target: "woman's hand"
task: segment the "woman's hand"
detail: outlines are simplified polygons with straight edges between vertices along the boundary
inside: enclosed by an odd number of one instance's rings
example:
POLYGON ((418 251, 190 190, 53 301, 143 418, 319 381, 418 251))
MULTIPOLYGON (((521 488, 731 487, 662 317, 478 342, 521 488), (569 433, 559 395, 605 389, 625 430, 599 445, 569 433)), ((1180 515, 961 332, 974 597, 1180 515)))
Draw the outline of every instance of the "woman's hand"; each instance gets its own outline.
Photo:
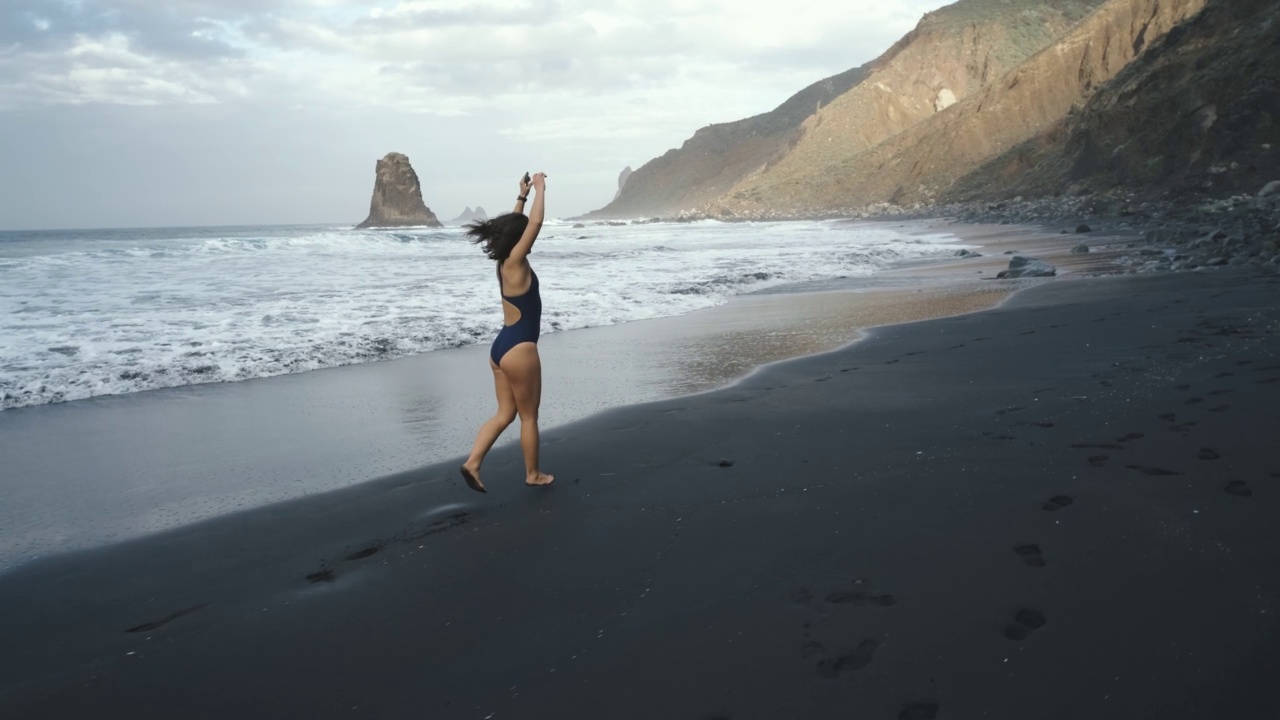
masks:
POLYGON ((531 182, 528 180, 529 176, 526 172, 521 178, 519 182, 519 196, 527 196, 531 187, 531 182))
POLYGON ((546 173, 538 172, 532 176, 532 186, 538 190, 540 194, 545 190, 545 185, 546 173))

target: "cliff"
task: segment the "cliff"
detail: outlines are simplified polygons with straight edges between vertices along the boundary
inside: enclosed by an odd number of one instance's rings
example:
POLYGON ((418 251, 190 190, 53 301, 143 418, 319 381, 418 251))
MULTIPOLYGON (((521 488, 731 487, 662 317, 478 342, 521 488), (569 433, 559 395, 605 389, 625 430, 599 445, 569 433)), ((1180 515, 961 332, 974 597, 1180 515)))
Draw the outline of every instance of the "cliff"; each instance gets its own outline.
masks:
MULTIPOLYGON (((710 209, 717 214, 751 214, 765 210, 796 214, 821 212, 848 203, 850 173, 879 189, 880 178, 866 177, 882 170, 859 162, 865 154, 884 146, 910 151, 909 143, 924 140, 946 149, 957 138, 937 136, 933 128, 980 105, 999 79, 1063 40, 1103 0, 1073 1, 964 0, 926 15, 913 31, 877 60, 864 82, 828 105, 803 124, 803 137, 785 157, 760 175, 746 179, 710 209)), ((859 202, 875 202, 889 198, 882 193, 866 198, 856 196, 859 202)), ((888 187, 890 196, 900 183, 888 187)))
POLYGON ((874 61, 808 87, 769 114, 701 129, 678 150, 672 150, 638 169, 614 202, 589 217, 637 217, 703 210, 709 205, 718 212, 752 209, 751 202, 724 203, 718 200, 730 192, 741 195, 738 200, 759 199, 763 208, 789 204, 809 178, 833 175, 844 161, 929 118, 941 114, 1061 37, 1104 0, 963 0, 925 15, 914 30, 874 61))
POLYGON ((411 165, 408 156, 392 151, 376 162, 375 181, 368 218, 359 224, 357 228, 418 226, 443 227, 437 217, 424 203, 418 177, 411 165))
POLYGON ((1209 0, 1201 13, 1176 28, 1092 96, 1087 103, 1035 137, 1005 152, 957 182, 947 199, 964 200, 1106 192, 1119 188, 1150 198, 1252 194, 1280 176, 1280 5, 1270 0, 1209 0))
POLYGON ((626 175, 614 200, 605 207, 587 214, 587 218, 627 218, 666 215, 698 206, 720 196, 740 180, 761 167, 788 147, 801 123, 816 110, 857 83, 863 75, 863 68, 856 68, 809 85, 773 110, 744 120, 707 126, 699 130, 678 149, 673 149, 626 175))

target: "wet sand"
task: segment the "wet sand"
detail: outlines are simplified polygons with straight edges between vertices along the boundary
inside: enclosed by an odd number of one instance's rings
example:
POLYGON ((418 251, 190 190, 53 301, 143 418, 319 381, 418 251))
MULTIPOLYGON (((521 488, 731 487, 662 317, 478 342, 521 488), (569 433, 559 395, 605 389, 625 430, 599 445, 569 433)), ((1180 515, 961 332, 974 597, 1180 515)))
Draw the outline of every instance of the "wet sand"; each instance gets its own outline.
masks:
MULTIPOLYGON (((125 540, 228 513, 344 487, 451 458, 469 450, 476 429, 494 410, 486 344, 395 360, 236 383, 195 386, 0 412, 0 453, 10 477, 39 479, 0 484, 0 571, 33 558, 125 540)), ((967 269, 925 263, 881 276, 847 279, 736 298, 728 304, 683 316, 544 335, 540 345, 544 361, 543 428, 552 428, 604 410, 723 387, 764 364, 833 349, 856 339, 866 327, 956 314, 994 305, 1017 285, 969 279, 967 269)), ((516 442, 514 427, 499 443, 516 442)))

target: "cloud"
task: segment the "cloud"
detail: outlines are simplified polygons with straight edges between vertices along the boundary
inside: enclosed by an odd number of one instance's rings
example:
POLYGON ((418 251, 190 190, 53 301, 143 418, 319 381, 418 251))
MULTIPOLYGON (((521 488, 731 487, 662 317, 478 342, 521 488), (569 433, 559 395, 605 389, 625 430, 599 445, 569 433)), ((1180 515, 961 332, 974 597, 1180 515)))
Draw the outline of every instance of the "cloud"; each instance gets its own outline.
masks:
MULTIPOLYGON (((701 126, 765 113, 805 86, 876 57, 945 0, 610 0, 47 0, 7 0, 0 9, 0 134, 21 115, 25 128, 65 118, 113 117, 111 141, 122 149, 149 147, 148 118, 165 117, 177 138, 199 135, 206 141, 185 151, 193 163, 240 163, 235 174, 270 175, 316 162, 306 153, 321 153, 333 159, 323 172, 339 172, 338 163, 350 163, 361 184, 373 159, 392 149, 440 162, 463 163, 474 176, 453 175, 449 184, 435 189, 447 216, 484 199, 474 195, 504 163, 556 169, 557 188, 577 187, 569 211, 582 212, 607 202, 622 164, 637 166, 679 144, 701 126), (265 121, 277 117, 291 117, 292 128, 265 121)), ((101 169, 101 177, 116 177, 124 203, 128 186, 146 184, 123 167, 101 169)), ((25 212, 18 199, 0 197, 0 215, 25 212)), ((62 133, 86 135, 89 128, 62 121, 62 133)), ((41 179, 32 174, 18 190, 35 193, 41 179)), ((330 220, 331 196, 315 212, 330 220)), ((175 195, 167 207, 185 207, 175 195)))
POLYGON ((441 113, 451 114, 485 106, 485 97, 506 101, 507 95, 566 92, 611 95, 678 82, 699 83, 700 66, 734 66, 755 72, 835 74, 886 48, 884 27, 897 34, 938 2, 848 2, 777 3, 771 0, 413 0, 376 5, 352 0, 178 1, 160 4, 144 0, 15 0, 8 10, 0 47, 8 47, 0 78, 10 88, 3 100, 13 104, 13 86, 54 79, 58 92, 22 94, 22 101, 53 103, 112 102, 115 87, 121 104, 137 103, 139 95, 173 102, 220 101, 223 93, 291 96, 287 100, 372 103, 415 112, 434 111, 424 96, 438 99, 441 113), (146 62, 155 66, 166 92, 139 92, 146 83, 130 77, 146 62), (118 75, 125 79, 104 83, 100 78, 118 75), (88 48, 99 48, 87 66, 88 48))

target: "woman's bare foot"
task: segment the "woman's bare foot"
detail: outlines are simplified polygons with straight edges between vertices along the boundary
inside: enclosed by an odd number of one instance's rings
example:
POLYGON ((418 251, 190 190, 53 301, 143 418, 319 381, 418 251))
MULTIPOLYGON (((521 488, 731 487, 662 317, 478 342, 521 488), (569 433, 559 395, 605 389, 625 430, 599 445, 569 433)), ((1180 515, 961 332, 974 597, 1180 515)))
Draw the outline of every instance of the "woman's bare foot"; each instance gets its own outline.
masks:
POLYGON ((472 468, 465 464, 459 468, 462 475, 468 486, 472 489, 482 493, 488 493, 480 479, 478 467, 472 468))
POLYGON ((526 485, 531 486, 541 486, 550 485, 554 480, 554 476, 546 473, 539 472, 536 476, 531 476, 526 478, 526 485))

